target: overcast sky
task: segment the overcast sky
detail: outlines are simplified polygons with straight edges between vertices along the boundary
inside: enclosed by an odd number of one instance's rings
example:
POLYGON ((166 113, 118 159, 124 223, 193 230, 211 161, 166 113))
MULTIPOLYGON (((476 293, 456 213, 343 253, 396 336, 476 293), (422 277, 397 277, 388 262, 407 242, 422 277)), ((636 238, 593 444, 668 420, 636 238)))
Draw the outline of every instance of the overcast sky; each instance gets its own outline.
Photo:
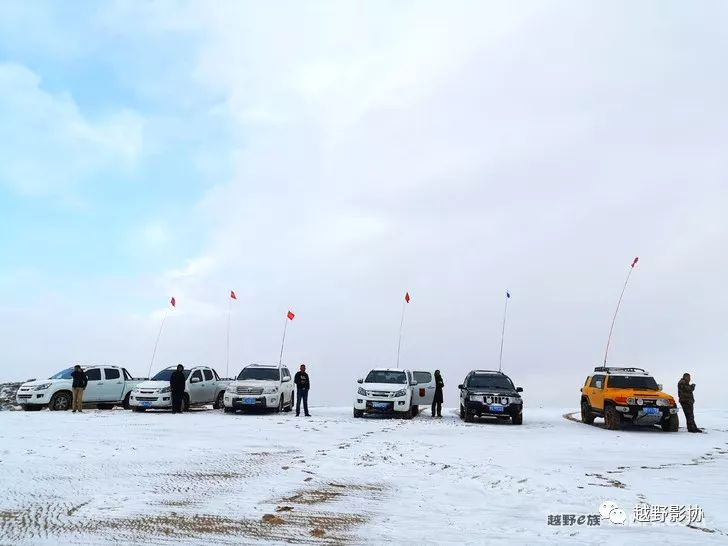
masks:
POLYGON ((683 371, 693 372, 698 406, 724 406, 728 309, 728 180, 728 77, 726 70, 728 7, 724 2, 213 2, 4 2, 0 15, 0 369, 2 381, 48 376, 73 363, 122 363, 136 376, 147 375, 155 337, 171 296, 178 300, 164 327, 153 369, 178 362, 211 364, 224 375, 229 290, 239 295, 231 307, 231 375, 249 362, 277 362, 286 311, 297 313, 288 330, 284 361, 292 368, 307 362, 312 380, 311 403, 350 404, 355 380, 373 366, 395 366, 402 297, 409 290, 400 366, 443 371, 446 405, 456 405, 457 385, 471 368, 497 368, 505 290, 511 292, 503 368, 525 391, 526 403, 577 407, 580 386, 592 368, 601 363, 612 313, 631 260, 639 255, 615 330, 610 362, 646 367, 672 394, 683 371))

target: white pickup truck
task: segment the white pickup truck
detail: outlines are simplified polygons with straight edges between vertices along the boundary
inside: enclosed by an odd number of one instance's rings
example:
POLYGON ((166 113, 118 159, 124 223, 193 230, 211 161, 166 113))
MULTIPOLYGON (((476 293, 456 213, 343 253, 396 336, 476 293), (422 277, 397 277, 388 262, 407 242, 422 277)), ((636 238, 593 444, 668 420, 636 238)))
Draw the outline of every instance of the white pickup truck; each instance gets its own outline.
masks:
MULTIPOLYGON (((83 367, 88 379, 88 383, 83 398, 84 405, 95 405, 100 409, 111 409, 115 406, 120 405, 127 409, 129 408, 130 391, 146 379, 133 378, 125 368, 114 366, 104 366, 83 367)), ((45 380, 30 380, 19 387, 16 396, 16 402, 26 411, 39 410, 46 406, 51 410, 67 410, 71 408, 72 400, 72 381, 71 374, 74 368, 70 367, 45 380)))
POLYGON ((353 415, 357 418, 362 417, 366 413, 373 413, 397 415, 409 420, 419 413, 419 405, 431 405, 434 397, 435 385, 433 374, 428 371, 381 368, 375 368, 370 371, 365 378, 359 380, 354 400, 353 415))
MULTIPOLYGON (((199 406, 212 404, 214 409, 219 409, 223 407, 223 400, 225 391, 230 381, 229 379, 221 379, 215 370, 207 366, 195 366, 183 370, 186 378, 185 389, 183 401, 183 410, 188 411, 191 406, 199 406)), ((129 403, 132 410, 140 412, 150 409, 171 409, 172 404, 171 398, 170 378, 177 366, 171 366, 162 370, 149 380, 140 384, 132 391, 129 403)))

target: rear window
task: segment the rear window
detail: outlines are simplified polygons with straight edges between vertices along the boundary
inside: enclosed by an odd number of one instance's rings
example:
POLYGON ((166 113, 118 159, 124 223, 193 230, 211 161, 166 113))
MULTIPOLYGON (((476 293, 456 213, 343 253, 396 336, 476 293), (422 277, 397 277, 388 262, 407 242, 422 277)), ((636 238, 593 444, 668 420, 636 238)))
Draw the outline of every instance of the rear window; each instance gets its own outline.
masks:
POLYGON ((105 378, 108 380, 116 379, 120 378, 120 373, 118 369, 114 369, 108 368, 104 370, 105 374, 105 378))
POLYGON ((628 388, 652 390, 658 391, 658 386, 654 378, 649 376, 616 376, 609 375, 608 386, 611 388, 628 388))
POLYGON ((432 374, 429 372, 415 371, 414 373, 413 371, 414 378, 417 383, 425 383, 423 384, 430 383, 432 380, 432 374))
POLYGON ((207 369, 203 370, 205 380, 208 381, 213 379, 213 375, 211 370, 207 369))

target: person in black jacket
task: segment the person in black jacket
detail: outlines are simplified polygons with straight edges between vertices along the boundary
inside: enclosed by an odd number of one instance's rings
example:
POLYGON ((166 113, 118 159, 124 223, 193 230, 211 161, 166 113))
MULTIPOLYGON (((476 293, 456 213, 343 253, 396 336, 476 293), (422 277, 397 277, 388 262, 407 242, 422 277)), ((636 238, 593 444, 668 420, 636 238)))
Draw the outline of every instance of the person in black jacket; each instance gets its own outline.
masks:
POLYGON ((183 399, 185 390, 186 380, 185 374, 183 373, 184 369, 183 364, 178 364, 177 369, 170 375, 170 383, 172 402, 172 413, 182 413, 183 399))
POLYGON ((86 374, 82 369, 80 365, 75 365, 74 370, 71 374, 72 380, 72 390, 73 396, 72 407, 73 413, 77 412, 82 412, 83 397, 84 391, 88 383, 88 379, 86 374))
POLYGON ((691 378, 690 373, 684 373, 682 378, 678 383, 678 396, 680 404, 686 417, 686 423, 688 432, 695 433, 703 433, 703 430, 697 427, 694 417, 694 396, 695 384, 690 384, 691 378))
POLYGON ((308 394, 310 387, 310 380, 306 370, 306 366, 302 364, 300 367, 300 371, 295 374, 294 379, 294 383, 296 386, 296 416, 300 416, 300 408, 301 402, 303 399, 304 411, 304 416, 310 416, 308 408, 308 394))
POLYGON ((444 382, 442 378, 439 370, 435 370, 434 374, 435 382, 435 391, 432 405, 431 409, 431 413, 433 417, 441 417, 441 413, 443 400, 443 392, 444 382))

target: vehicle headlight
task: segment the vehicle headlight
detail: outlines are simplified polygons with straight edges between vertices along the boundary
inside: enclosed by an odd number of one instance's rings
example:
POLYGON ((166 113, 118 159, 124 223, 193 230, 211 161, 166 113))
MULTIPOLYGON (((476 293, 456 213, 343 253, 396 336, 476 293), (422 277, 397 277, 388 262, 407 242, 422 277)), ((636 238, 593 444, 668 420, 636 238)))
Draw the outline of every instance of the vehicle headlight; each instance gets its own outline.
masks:
POLYGON ((663 406, 665 407, 670 406, 672 405, 670 400, 668 399, 657 399, 656 404, 658 406, 663 406))
POLYGON ((399 390, 394 393, 394 397, 401 397, 406 396, 407 392, 407 390, 406 389, 402 389, 400 390, 399 390))
POLYGON ((637 402, 636 401, 634 397, 631 397, 627 398, 627 404, 629 405, 633 405, 637 402))
POLYGON ((162 394, 171 392, 171 387, 164 387, 158 390, 158 393, 162 394))
POLYGON ((359 387, 357 391, 358 394, 362 396, 366 396, 368 395, 366 390, 364 388, 360 387, 359 387))
POLYGON ((53 383, 47 383, 39 385, 38 385, 33 389, 37 391, 40 390, 44 390, 49 388, 52 384, 53 383))
POLYGON ((481 395, 469 395, 469 399, 472 401, 478 401, 482 399, 484 397, 481 395))
POLYGON ((518 397, 511 399, 511 403, 518 404, 522 404, 523 402, 522 398, 518 397))
POLYGON ((274 394, 278 392, 278 387, 267 387, 263 390, 263 394, 274 394))

